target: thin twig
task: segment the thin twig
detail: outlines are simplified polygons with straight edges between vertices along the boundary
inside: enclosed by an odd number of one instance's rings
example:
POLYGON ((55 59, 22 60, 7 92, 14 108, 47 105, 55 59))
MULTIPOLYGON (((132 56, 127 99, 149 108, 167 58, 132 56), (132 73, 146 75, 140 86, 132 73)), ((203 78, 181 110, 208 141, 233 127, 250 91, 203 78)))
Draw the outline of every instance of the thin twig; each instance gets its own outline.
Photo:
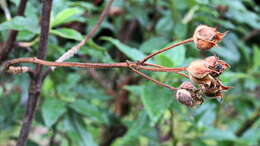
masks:
MULTIPOLYGON (((22 127, 18 138, 16 146, 24 146, 26 145, 31 126, 34 115, 35 114, 39 98, 41 85, 42 85, 42 66, 38 64, 36 67, 34 76, 31 78, 29 90, 29 96, 26 107, 26 111, 22 125, 22 127)), ((50 17, 51 10, 52 6, 52 0, 45 0, 43 1, 42 14, 41 28, 40 41, 38 54, 38 58, 43 59, 45 58, 46 54, 47 44, 49 31, 50 17)))
POLYGON ((131 63, 129 61, 128 67, 134 72, 140 75, 148 80, 149 80, 160 86, 162 86, 170 89, 171 90, 177 90, 177 88, 171 86, 166 84, 154 79, 143 73, 137 70, 132 66, 131 67, 131 63))
POLYGON ((149 55, 139 62, 141 64, 142 64, 148 60, 149 59, 156 55, 157 55, 170 49, 186 43, 193 41, 193 38, 192 38, 185 40, 178 43, 176 43, 167 47, 157 51, 149 55))
POLYGON ((100 26, 103 21, 108 14, 110 7, 112 4, 113 0, 109 0, 109 1, 105 7, 96 24, 91 31, 85 38, 84 40, 83 40, 77 45, 73 47, 62 55, 61 57, 56 60, 56 62, 62 62, 70 58, 76 54, 81 47, 92 37, 100 26))
MULTIPOLYGON (((12 50, 13 49, 18 32, 17 30, 10 30, 9 35, 6 42, 4 44, 3 48, 0 49, 0 62, 1 62, 6 59, 9 54, 12 50)), ((17 12, 17 16, 22 16, 24 15, 25 7, 26 9, 27 0, 21 0, 19 4, 17 12)))
MULTIPOLYGON (((70 67, 89 68, 128 68, 129 63, 128 62, 110 63, 112 64, 104 63, 89 63, 71 62, 52 62, 39 59, 34 57, 32 58, 28 57, 30 58, 19 58, 11 60, 10 60, 4 64, 4 68, 8 71, 9 67, 15 64, 22 63, 31 63, 38 64, 51 67, 51 66, 60 67, 70 67)), ((131 62, 130 65, 140 69, 151 71, 162 72, 174 72, 180 74, 179 72, 182 71, 186 71, 186 67, 170 68, 161 66, 159 67, 150 67, 144 66, 134 62, 131 62)), ((155 66, 157 65, 150 64, 148 65, 155 66)))

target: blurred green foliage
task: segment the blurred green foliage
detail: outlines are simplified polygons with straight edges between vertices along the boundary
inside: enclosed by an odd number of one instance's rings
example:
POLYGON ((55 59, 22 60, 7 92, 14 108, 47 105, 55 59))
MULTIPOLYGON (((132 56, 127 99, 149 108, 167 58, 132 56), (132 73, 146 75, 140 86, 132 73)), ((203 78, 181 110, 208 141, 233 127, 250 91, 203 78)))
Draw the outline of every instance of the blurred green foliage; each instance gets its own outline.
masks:
MULTIPOLYGON (((109 16, 103 23, 94 38, 87 43, 71 61, 86 62, 103 62, 108 63, 129 60, 139 60, 149 53, 169 45, 173 42, 183 40, 191 37, 195 28, 200 24, 218 27, 221 32, 229 30, 229 33, 217 47, 208 52, 199 52, 192 43, 172 49, 153 58, 150 62, 165 66, 174 67, 186 66, 193 60, 215 54, 232 65, 232 68, 221 76, 225 85, 233 86, 233 88, 224 94, 224 103, 219 103, 214 99, 209 98, 200 106, 190 109, 178 103, 173 92, 161 87, 156 86, 152 82, 145 80, 125 69, 117 69, 97 70, 93 73, 98 75, 99 80, 91 76, 91 71, 74 68, 58 68, 45 79, 41 92, 41 99, 31 132, 28 145, 46 145, 54 138, 55 145, 68 146, 93 146, 97 145, 128 146, 190 145, 194 146, 213 145, 225 146, 230 145, 252 146, 260 145, 260 121, 257 121, 240 136, 236 136, 236 131, 243 126, 244 122, 259 112, 260 104, 260 31, 260 3, 256 0, 166 0, 115 0, 110 11, 109 16), (134 82, 122 83, 129 78, 134 82), (108 93, 111 88, 115 94, 108 93)), ((53 0, 53 4, 47 60, 55 60, 67 50, 80 41, 92 29, 100 15, 107 1, 97 0, 90 1, 78 0, 53 0)), ((21 75, 9 75, 1 73, 0 84, 0 146, 11 144, 16 140, 20 129, 28 93, 29 76, 25 74, 21 75)), ((40 29, 39 25, 41 5, 39 1, 29 0, 24 17, 14 17, 8 22, 2 10, 0 14, 0 42, 6 41, 10 28, 20 31, 17 41, 33 43, 29 48, 16 47, 8 58, 35 56, 38 50, 40 29)), ((157 73, 145 72, 154 78, 177 87, 183 81, 188 80, 173 73, 157 73)), ((10 0, 7 6, 13 17, 16 12, 19 0, 10 0)))

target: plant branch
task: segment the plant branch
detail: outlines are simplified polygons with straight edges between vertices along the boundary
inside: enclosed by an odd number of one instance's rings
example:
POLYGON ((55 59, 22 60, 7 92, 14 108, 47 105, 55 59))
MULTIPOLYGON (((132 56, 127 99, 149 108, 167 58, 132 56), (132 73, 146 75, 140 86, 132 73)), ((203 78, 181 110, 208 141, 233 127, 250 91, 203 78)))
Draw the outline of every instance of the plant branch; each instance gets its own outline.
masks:
POLYGON ((109 0, 109 1, 105 7, 97 22, 89 34, 86 36, 84 40, 83 40, 77 45, 73 47, 62 55, 61 57, 56 60, 56 62, 62 62, 70 58, 76 54, 81 47, 92 37, 100 26, 103 21, 108 14, 111 4, 112 6, 113 0, 109 0))
MULTIPOLYGON (((173 72, 177 73, 181 71, 186 71, 186 67, 170 68, 161 66, 157 67, 149 67, 133 62, 124 62, 108 64, 109 63, 89 63, 71 62, 54 62, 42 60, 34 57, 28 58, 19 58, 11 60, 10 60, 4 64, 4 68, 8 71, 11 66, 15 64, 22 63, 31 63, 38 64, 51 67, 51 66, 60 67, 70 67, 89 68, 128 68, 129 66, 129 64, 134 67, 141 69, 150 71, 163 72, 173 72)), ((159 65, 149 64, 145 64, 148 65, 153 66, 157 66, 159 65)))
POLYGON ((160 86, 162 86, 170 89, 171 90, 177 90, 177 88, 171 86, 166 84, 154 79, 143 73, 139 71, 132 66, 131 67, 131 63, 129 61, 128 67, 134 72, 140 75, 148 80, 149 80, 160 86))
MULTIPOLYGON (((17 30, 10 30, 7 40, 4 44, 4 45, 0 50, 0 62, 4 61, 12 50, 13 49, 18 32, 17 30)), ((20 0, 20 1, 17 12, 17 16, 23 16, 24 14, 24 12, 26 8, 27 0, 20 0)))
POLYGON ((142 64, 148 60, 149 59, 156 55, 157 55, 170 49, 186 43, 193 41, 193 38, 189 38, 189 39, 182 41, 178 43, 176 43, 167 47, 157 51, 149 55, 139 62, 141 64, 142 64))
MULTIPOLYGON (((22 127, 18 138, 16 146, 24 146, 26 145, 33 118, 36 111, 37 106, 39 98, 41 85, 42 85, 42 67, 39 63, 34 71, 35 75, 31 78, 29 90, 29 97, 27 102, 26 111, 22 125, 22 127)), ((48 36, 49 32, 50 16, 52 4, 52 0, 43 0, 42 14, 41 27, 40 41, 38 54, 38 58, 43 59, 44 59, 46 55, 48 36)))

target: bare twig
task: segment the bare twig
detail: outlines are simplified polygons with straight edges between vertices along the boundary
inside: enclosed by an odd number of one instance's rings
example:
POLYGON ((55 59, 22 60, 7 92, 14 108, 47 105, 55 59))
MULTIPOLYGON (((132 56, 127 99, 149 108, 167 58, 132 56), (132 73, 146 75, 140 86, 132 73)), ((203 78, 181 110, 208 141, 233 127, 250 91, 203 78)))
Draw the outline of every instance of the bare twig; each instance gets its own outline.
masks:
POLYGON ((81 47, 92 37, 100 26, 103 21, 108 14, 110 7, 112 4, 113 0, 109 0, 108 4, 105 7, 98 21, 91 31, 85 38, 84 40, 83 40, 77 45, 73 47, 62 55, 61 57, 56 60, 56 62, 62 62, 70 58, 76 54, 81 47))
MULTIPOLYGON (((10 52, 12 51, 16 37, 18 33, 18 31, 14 30, 10 30, 9 35, 6 42, 4 44, 3 48, 0 49, 0 62, 1 62, 6 59, 10 52)), ((17 16, 22 16, 24 15, 25 7, 26 9, 27 0, 21 0, 19 4, 17 12, 17 16)))
MULTIPOLYGON (((35 58, 19 58, 11 60, 10 60, 4 64, 5 69, 8 70, 10 66, 20 63, 31 63, 43 65, 51 67, 51 66, 60 67, 70 67, 89 68, 128 68, 129 64, 134 67, 141 69, 150 71, 163 72, 173 72, 178 73, 181 71, 186 71, 186 67, 170 68, 161 66, 159 67, 150 67, 144 66, 134 62, 122 62, 109 64, 107 63, 89 63, 71 62, 52 62, 39 59, 34 57, 35 58)), ((149 64, 151 66, 157 66, 159 65, 149 64)), ((148 65, 147 63, 146 65, 148 65)))
POLYGON ((162 49, 153 53, 149 55, 139 62, 141 64, 142 64, 148 60, 149 59, 156 55, 157 55, 170 49, 186 43, 193 41, 193 38, 191 38, 186 40, 185 40, 178 43, 176 43, 172 45, 162 49))
MULTIPOLYGON (((17 142, 16 146, 25 146, 27 142, 28 137, 32 122, 37 106, 39 98, 41 85, 42 85, 42 66, 38 64, 37 66, 36 64, 35 74, 31 79, 29 91, 29 97, 27 102, 26 111, 23 122, 22 126, 17 142)), ((49 31, 50 17, 51 10, 52 4, 52 0, 44 0, 43 2, 42 15, 41 27, 40 42, 38 56, 38 58, 43 59, 45 58, 46 54, 47 44, 49 31)))
POLYGON ((148 80, 149 80, 160 86, 162 86, 170 89, 171 90, 177 90, 177 88, 171 86, 166 84, 154 79, 143 73, 139 71, 132 66, 131 67, 131 63, 129 61, 128 67, 134 72, 140 75, 148 80))

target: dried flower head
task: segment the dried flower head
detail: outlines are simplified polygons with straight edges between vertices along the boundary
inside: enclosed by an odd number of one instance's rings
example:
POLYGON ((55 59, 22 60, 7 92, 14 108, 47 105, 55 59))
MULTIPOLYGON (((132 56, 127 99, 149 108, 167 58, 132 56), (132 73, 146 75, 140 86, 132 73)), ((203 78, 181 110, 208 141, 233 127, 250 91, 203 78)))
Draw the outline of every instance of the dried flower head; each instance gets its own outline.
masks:
POLYGON ((189 107, 192 107, 193 106, 193 102, 191 94, 188 90, 182 89, 178 89, 176 93, 176 97, 179 102, 189 107))
POLYGON ((215 56, 211 56, 209 57, 208 57, 203 60, 199 60, 193 61, 187 68, 187 72, 188 70, 190 80, 195 83, 199 84, 201 88, 201 92, 205 95, 211 97, 222 97, 221 91, 226 90, 232 88, 230 87, 223 86, 219 78, 218 77, 229 67, 231 67, 227 63, 219 59, 219 58, 215 56))
POLYGON ((208 68, 212 70, 210 73, 213 77, 217 77, 223 73, 227 68, 230 68, 230 65, 225 62, 224 61, 219 59, 219 58, 215 56, 211 56, 209 57, 208 57, 204 59, 207 63, 208 64, 208 68))
POLYGON ((201 50, 208 50, 218 44, 226 34, 228 32, 222 33, 218 32, 216 28, 211 27, 204 25, 199 25, 196 29, 193 36, 194 41, 197 48, 201 50))
POLYGON ((215 79, 217 80, 212 80, 211 85, 209 86, 201 85, 201 89, 204 94, 209 97, 214 97, 223 98, 222 93, 222 91, 230 89, 231 87, 226 86, 222 85, 222 84, 219 79, 215 79))
POLYGON ((196 60, 192 62, 191 63, 187 68, 186 70, 188 71, 190 80, 195 83, 200 84, 210 84, 210 83, 212 79, 212 78, 209 74, 211 71, 208 67, 207 61, 206 63, 204 60, 196 60))
POLYGON ((196 105, 201 104, 203 103, 203 99, 200 93, 199 94, 199 90, 190 82, 185 82, 183 83, 182 83, 176 93, 176 97, 179 102, 189 107, 192 107, 196 105))

